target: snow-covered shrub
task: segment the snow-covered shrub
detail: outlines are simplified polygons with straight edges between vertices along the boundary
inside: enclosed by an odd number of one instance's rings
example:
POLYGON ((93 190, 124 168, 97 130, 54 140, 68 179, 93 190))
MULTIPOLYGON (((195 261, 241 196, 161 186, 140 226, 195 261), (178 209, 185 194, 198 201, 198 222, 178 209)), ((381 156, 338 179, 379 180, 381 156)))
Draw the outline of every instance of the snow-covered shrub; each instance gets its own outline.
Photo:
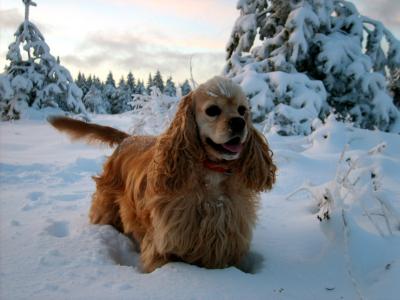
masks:
POLYGON ((147 135, 157 135, 161 133, 171 121, 175 113, 177 105, 179 99, 176 97, 171 97, 161 93, 161 92, 157 87, 152 86, 150 95, 145 95, 137 94, 133 95, 133 100, 130 104, 132 107, 133 125, 130 131, 134 134, 147 135))
POLYGON ((12 96, 10 93, 1 95, 1 115, 3 119, 17 119, 25 108, 30 107, 37 109, 41 109, 47 107, 55 107, 68 112, 77 113, 85 113, 85 109, 81 99, 82 95, 82 91, 76 86, 68 70, 59 64, 59 60, 54 57, 50 54, 50 50, 38 28, 26 18, 25 21, 19 26, 15 34, 15 41, 9 45, 8 52, 6 57, 10 64, 6 68, 6 73, 13 91, 12 96))
MULTIPOLYGON (((307 192, 314 199, 318 209, 317 216, 318 220, 330 220, 332 216, 342 218, 358 215, 361 210, 363 217, 367 218, 369 224, 378 235, 385 236, 390 235, 400 230, 400 214, 392 203, 394 199, 387 196, 384 188, 381 183, 382 177, 380 173, 382 168, 380 164, 382 155, 387 147, 386 143, 381 143, 365 152, 350 152, 346 143, 338 162, 335 176, 332 180, 319 185, 313 185, 306 183, 287 197, 290 198, 301 192, 307 192)), ((313 139, 318 138, 318 133, 310 138, 313 139)), ((324 127, 321 131, 325 131, 324 127)))
POLYGON ((260 122, 268 114, 277 132, 283 135, 303 134, 307 135, 311 133, 312 123, 318 117, 322 118, 327 110, 326 101, 326 92, 323 84, 319 81, 311 80, 303 74, 299 73, 291 74, 279 71, 270 73, 260 74, 254 71, 247 71, 242 73, 235 78, 251 98, 251 109, 253 118, 255 122, 260 122))
POLYGON ((239 0, 237 6, 240 11, 240 16, 236 21, 227 45, 227 62, 224 73, 242 86, 249 98, 256 121, 261 121, 265 118, 272 119, 273 124, 281 128, 280 132, 284 134, 306 134, 310 132, 313 119, 318 118, 323 119, 328 108, 338 114, 341 118, 350 120, 357 126, 371 129, 375 127, 390 132, 400 114, 387 88, 387 82, 390 81, 400 66, 400 43, 381 23, 360 15, 352 3, 340 0, 284 0, 280 1, 254 0, 239 0), (280 83, 292 89, 288 92, 272 89, 268 78, 277 76, 290 83, 280 83), (306 100, 308 107, 313 107, 312 111, 305 109, 299 113, 299 104, 296 98, 305 98, 299 93, 306 95, 316 94, 306 100), (302 120, 308 119, 299 125, 299 114, 308 111, 302 120), (382 45, 384 38, 388 45, 386 53, 382 45), (285 117, 276 117, 284 107, 285 117), (292 88, 293 81, 297 83, 297 89, 292 88), (277 72, 285 72, 284 77, 277 72), (321 91, 316 93, 315 86, 321 91), (299 73, 303 75, 300 80, 299 73))
POLYGON ((313 184, 307 181, 299 188, 290 194, 288 198, 300 196, 299 192, 305 192, 315 200, 318 211, 316 215, 319 220, 330 219, 332 215, 341 215, 343 211, 357 216, 362 211, 362 218, 367 218, 378 234, 386 235, 400 229, 400 213, 394 208, 397 207, 396 197, 390 196, 391 182, 383 178, 383 174, 396 173, 397 167, 391 156, 397 151, 393 144, 389 148, 387 142, 391 134, 377 132, 373 134, 362 129, 355 128, 350 125, 338 121, 332 114, 326 120, 325 124, 316 129, 307 139, 310 146, 304 151, 309 155, 320 153, 331 155, 335 153, 340 153, 333 178, 318 184, 313 184), (381 141, 386 139, 386 143, 381 141))
POLYGON ((93 85, 92 85, 89 90, 86 94, 83 99, 83 102, 88 112, 95 113, 103 114, 107 113, 107 108, 105 105, 105 103, 100 90, 93 85))
MULTIPOLYGON (((384 155, 389 145, 384 141, 365 151, 365 143, 372 143, 371 134, 366 135, 361 130, 336 124, 331 117, 327 125, 316 130, 309 138, 313 144, 311 148, 319 148, 323 146, 330 152, 336 153, 336 147, 332 149, 331 145, 337 146, 341 141, 346 143, 339 158, 334 177, 329 181, 316 185, 309 183, 305 183, 298 189, 289 195, 286 199, 307 195, 315 201, 313 212, 321 223, 320 227, 325 236, 330 240, 332 244, 339 245, 343 252, 346 263, 346 269, 352 284, 360 299, 364 299, 362 286, 365 281, 361 280, 360 273, 356 273, 356 269, 360 270, 360 266, 365 267, 365 262, 371 258, 371 253, 379 253, 387 260, 382 250, 388 247, 387 241, 399 236, 400 230, 400 216, 396 194, 393 190, 392 180, 383 175, 395 174, 398 161, 389 156, 384 155), (382 246, 381 250, 373 249, 370 253, 362 251, 372 245, 375 247, 380 244, 382 246), (360 256, 361 251, 364 258, 357 262, 354 255, 360 256), (373 237, 373 241, 365 237, 373 237), (369 135, 369 140, 364 138, 369 135)), ((385 263, 386 268, 390 268, 391 263, 385 263)), ((384 136, 378 134, 378 139, 384 136)))

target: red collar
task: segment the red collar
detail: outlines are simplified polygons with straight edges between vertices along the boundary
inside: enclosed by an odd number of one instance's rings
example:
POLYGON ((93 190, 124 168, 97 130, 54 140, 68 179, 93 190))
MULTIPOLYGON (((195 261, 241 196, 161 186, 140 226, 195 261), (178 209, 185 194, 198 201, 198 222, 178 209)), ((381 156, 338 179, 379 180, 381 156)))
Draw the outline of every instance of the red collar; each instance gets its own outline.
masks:
POLYGON ((215 162, 209 160, 205 160, 203 161, 203 165, 206 169, 210 169, 209 170, 224 174, 231 174, 232 172, 232 170, 221 165, 215 162))

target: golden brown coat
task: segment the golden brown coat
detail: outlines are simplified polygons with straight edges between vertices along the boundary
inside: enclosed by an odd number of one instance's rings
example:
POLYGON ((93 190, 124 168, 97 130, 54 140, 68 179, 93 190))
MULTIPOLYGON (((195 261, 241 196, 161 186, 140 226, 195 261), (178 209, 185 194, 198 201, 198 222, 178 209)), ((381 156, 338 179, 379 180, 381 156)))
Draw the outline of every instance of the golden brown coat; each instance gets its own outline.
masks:
MULTIPOLYGON (((264 137, 256 131, 251 122, 246 99, 238 86, 227 80, 220 77, 215 77, 181 100, 175 117, 168 129, 159 137, 141 136, 128 136, 121 141, 122 133, 115 135, 118 147, 105 163, 103 173, 95 178, 96 187, 90 211, 90 221, 95 224, 111 224, 140 243, 142 269, 146 272, 150 272, 170 261, 182 261, 210 268, 222 268, 233 265, 237 265, 249 249, 253 228, 255 224, 259 202, 258 193, 271 188, 275 180, 276 168, 272 160, 272 154, 264 137), (225 125, 233 118, 243 118, 245 126, 239 134, 233 135, 231 126, 225 125), (226 146, 225 141, 214 143, 218 139, 227 139, 234 136, 241 139, 241 145, 226 146), (228 171, 223 173, 206 168, 204 162, 211 160, 228 171), (207 112, 211 102, 222 110, 219 115, 210 117, 207 112), (237 114, 238 106, 245 106, 246 112, 237 114), (230 152, 221 148, 220 144, 235 152, 230 152)), ((71 131, 67 118, 54 118, 49 121, 60 130, 71 131)), ((73 135, 78 138, 93 137, 92 124, 87 124, 87 128, 73 135)), ((97 139, 110 144, 114 144, 111 131, 109 136, 103 139, 103 134, 97 139)))

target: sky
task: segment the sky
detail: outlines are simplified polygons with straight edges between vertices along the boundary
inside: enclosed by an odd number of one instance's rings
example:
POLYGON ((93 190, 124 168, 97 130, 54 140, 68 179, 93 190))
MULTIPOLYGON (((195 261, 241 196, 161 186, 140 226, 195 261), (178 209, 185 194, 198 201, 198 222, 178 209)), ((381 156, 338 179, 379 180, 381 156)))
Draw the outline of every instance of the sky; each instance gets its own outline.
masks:
MULTIPOLYGON (((192 72, 195 80, 200 83, 222 72, 225 55, 224 50, 234 23, 239 14, 235 7, 238 0, 84 0, 55 1, 51 0, 34 0, 39 6, 31 8, 30 20, 39 27, 54 56, 59 56, 63 65, 69 69, 75 78, 79 70, 87 74, 94 74, 104 80, 107 74, 111 69, 116 80, 132 71, 136 78, 147 80, 148 74, 160 70, 164 77, 172 76, 178 84, 190 77, 190 61, 192 61, 192 72)), ((24 7, 21 0, 0 0, 0 69, 6 64, 5 58, 8 46, 13 40, 13 34, 24 17, 24 7)), ((359 0, 354 2, 361 13, 381 21, 399 38, 400 34, 400 0, 359 0)))

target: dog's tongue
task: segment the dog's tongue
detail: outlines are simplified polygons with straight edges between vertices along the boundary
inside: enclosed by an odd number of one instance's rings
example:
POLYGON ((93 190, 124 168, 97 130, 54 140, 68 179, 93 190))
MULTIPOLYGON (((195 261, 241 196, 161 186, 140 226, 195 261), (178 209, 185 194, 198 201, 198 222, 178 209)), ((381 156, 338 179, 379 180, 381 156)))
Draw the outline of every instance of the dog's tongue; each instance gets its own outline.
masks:
POLYGON ((233 153, 237 153, 241 152, 241 151, 243 147, 243 145, 239 143, 237 144, 232 144, 226 143, 221 145, 227 150, 233 153))

